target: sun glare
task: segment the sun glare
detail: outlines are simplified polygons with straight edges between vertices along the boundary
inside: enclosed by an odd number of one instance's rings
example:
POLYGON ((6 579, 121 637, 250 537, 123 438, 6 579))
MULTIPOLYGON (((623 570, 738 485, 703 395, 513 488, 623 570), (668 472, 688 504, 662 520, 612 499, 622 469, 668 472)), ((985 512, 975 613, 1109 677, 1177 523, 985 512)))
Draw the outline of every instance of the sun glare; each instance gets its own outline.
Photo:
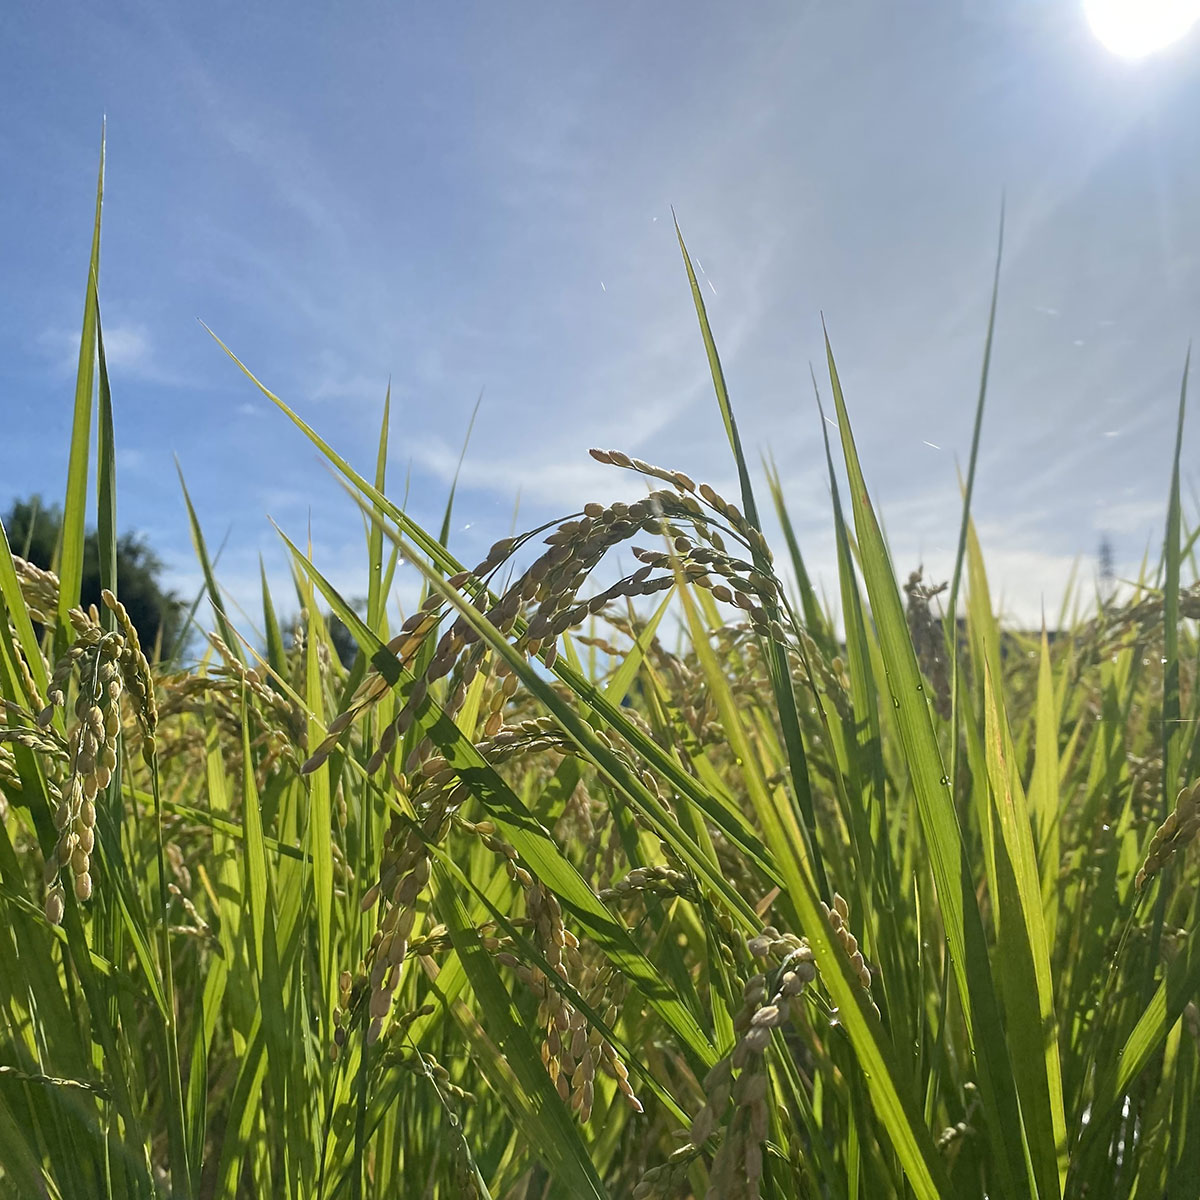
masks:
POLYGON ((1184 37, 1200 17, 1200 0, 1084 0, 1083 7, 1094 35, 1112 54, 1131 59, 1141 58, 1164 49, 1184 37))

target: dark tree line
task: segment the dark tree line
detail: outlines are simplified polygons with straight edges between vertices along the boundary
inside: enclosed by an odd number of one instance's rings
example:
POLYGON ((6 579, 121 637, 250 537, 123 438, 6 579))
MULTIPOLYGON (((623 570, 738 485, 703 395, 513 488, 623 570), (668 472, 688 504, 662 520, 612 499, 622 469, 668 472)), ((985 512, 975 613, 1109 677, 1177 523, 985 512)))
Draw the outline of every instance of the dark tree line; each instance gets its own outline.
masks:
MULTIPOLYGON (((185 605, 175 594, 161 586, 163 564, 141 535, 128 531, 119 537, 116 548, 118 590, 147 654, 151 655, 159 644, 165 657, 175 648, 186 617, 185 605)), ((36 496, 15 500, 1 518, 12 552, 45 569, 52 569, 62 527, 61 507, 45 504, 36 496)), ((98 534, 93 529, 85 535, 81 598, 82 605, 100 604, 101 585, 98 534)))

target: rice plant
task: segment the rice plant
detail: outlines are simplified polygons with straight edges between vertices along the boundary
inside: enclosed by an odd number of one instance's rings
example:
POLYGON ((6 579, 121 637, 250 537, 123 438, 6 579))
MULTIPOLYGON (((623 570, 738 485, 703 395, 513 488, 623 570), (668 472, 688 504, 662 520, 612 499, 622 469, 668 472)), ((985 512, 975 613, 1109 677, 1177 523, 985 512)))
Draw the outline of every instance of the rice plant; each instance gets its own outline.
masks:
POLYGON ((691 264, 683 256, 739 483, 737 497, 609 448, 592 457, 645 481, 636 503, 589 502, 554 524, 498 542, 479 564, 461 563, 388 492, 388 403, 373 472, 363 476, 235 359, 230 363, 315 445, 366 515, 361 616, 287 537, 300 624, 286 632, 264 581, 260 639, 227 613, 196 514, 186 502, 208 602, 195 615, 208 640, 194 670, 149 660, 119 602, 112 400, 100 321, 98 191, 59 560, 54 573, 33 567, 0 541, 0 1197, 573 1198, 1154 1198, 1196 1195, 1200 1176, 1197 831, 1200 826, 1195 537, 1182 526, 1177 438, 1160 558, 1125 595, 1054 631, 1030 634, 998 625, 969 508, 985 398, 981 387, 957 565, 946 589, 913 571, 902 588, 863 477, 832 351, 827 364, 839 444, 826 446, 838 560, 838 616, 818 602, 774 470, 756 492, 691 264), (102 610, 77 605, 90 481, 108 586, 102 610), (395 628, 388 615, 399 562, 422 573, 423 602, 395 628), (360 651, 349 668, 332 651, 325 613, 344 621, 360 651), (780 559, 762 532, 765 501, 784 533, 780 559))

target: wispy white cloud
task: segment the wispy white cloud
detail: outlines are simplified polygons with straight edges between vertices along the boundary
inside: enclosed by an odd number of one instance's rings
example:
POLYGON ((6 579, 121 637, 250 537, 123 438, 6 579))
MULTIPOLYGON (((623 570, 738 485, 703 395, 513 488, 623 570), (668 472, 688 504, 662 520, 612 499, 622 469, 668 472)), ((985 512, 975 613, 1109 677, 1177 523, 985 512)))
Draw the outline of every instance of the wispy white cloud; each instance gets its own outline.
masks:
MULTIPOLYGON (((112 379, 128 379, 170 386, 181 386, 187 381, 160 361, 150 329, 144 322, 125 321, 104 325, 103 333, 106 365, 112 379)), ((80 333, 61 326, 52 326, 43 330, 38 337, 38 345, 52 374, 57 378, 73 376, 78 368, 80 333)))
POLYGON ((315 401, 344 401, 349 400, 361 402, 365 405, 380 405, 386 392, 386 379, 381 383, 379 377, 361 372, 352 371, 340 373, 329 371, 313 380, 308 396, 315 401))
POLYGON ((1115 498, 1102 500, 1096 505, 1094 525, 1098 531, 1116 534, 1137 534, 1145 536, 1162 535, 1165 530, 1166 498, 1154 499, 1136 496, 1135 489, 1131 487, 1127 491, 1128 498, 1115 498))
MULTIPOLYGON (((514 448, 509 454, 497 455, 482 447, 469 449, 459 477, 461 486, 487 490, 511 499, 519 493, 523 500, 556 511, 575 510, 591 499, 630 499, 645 494, 647 487, 639 476, 597 463, 584 452, 570 457, 544 454, 537 445, 522 450, 514 448)), ((437 438, 425 438, 410 445, 414 461, 443 483, 450 483, 459 465, 459 449, 437 438)))

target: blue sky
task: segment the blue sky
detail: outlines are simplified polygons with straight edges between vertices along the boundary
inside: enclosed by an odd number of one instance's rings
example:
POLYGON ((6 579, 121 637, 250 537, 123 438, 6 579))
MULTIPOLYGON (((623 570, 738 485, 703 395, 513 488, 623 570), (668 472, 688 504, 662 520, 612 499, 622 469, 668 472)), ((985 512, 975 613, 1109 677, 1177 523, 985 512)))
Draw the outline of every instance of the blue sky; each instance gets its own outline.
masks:
POLYGON ((674 204, 701 277, 747 448, 776 456, 807 556, 832 586, 828 491, 807 364, 822 362, 820 313, 826 317, 868 475, 901 568, 948 572, 957 525, 956 465, 968 452, 1002 191, 1008 195, 1008 232, 976 509, 997 592, 1015 619, 1036 620, 1043 598, 1054 608, 1075 557, 1090 577, 1102 532, 1127 571, 1160 535, 1180 374, 1200 299, 1200 34, 1137 64, 1115 58, 1096 43, 1072 0, 711 4, 289 4, 8 4, 0 15, 0 496, 61 493, 102 113, 109 119, 101 293, 116 408, 121 523, 147 532, 182 590, 197 584, 172 454, 177 454, 211 542, 230 534, 220 574, 236 601, 253 603, 260 552, 280 580, 285 562, 267 514, 301 540, 311 525, 316 561, 351 595, 365 590, 358 516, 300 436, 263 403, 196 321, 200 318, 349 458, 369 468, 386 384, 393 381, 393 492, 411 469, 411 509, 436 525, 473 404, 485 395, 464 470, 451 547, 470 560, 510 528, 518 491, 522 526, 630 491, 633 480, 587 459, 589 445, 613 446, 735 490, 671 219, 674 204))

